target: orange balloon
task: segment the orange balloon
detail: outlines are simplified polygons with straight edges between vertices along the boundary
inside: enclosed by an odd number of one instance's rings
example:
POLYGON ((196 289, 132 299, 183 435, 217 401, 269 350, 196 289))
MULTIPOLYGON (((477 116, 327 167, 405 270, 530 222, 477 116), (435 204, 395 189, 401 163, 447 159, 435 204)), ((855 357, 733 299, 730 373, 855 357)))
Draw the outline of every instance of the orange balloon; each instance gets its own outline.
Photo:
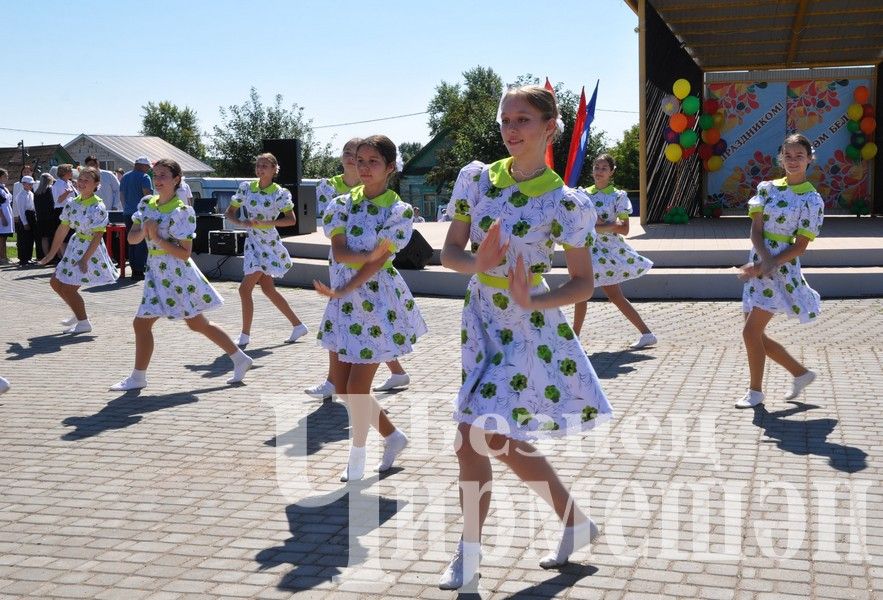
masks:
POLYGON ((682 113, 676 113, 670 117, 669 123, 669 127, 674 131, 678 133, 682 132, 687 128, 688 124, 688 120, 686 116, 682 113))
POLYGON ((854 99, 856 103, 862 104, 866 104, 869 99, 869 91, 867 87, 862 85, 858 87, 854 90, 854 99))
POLYGON ((860 127, 861 131, 867 135, 871 134, 875 131, 876 127, 876 121, 874 117, 863 117, 860 123, 860 127))
POLYGON ((701 135, 704 142, 707 144, 713 145, 719 141, 721 137, 720 131, 716 128, 712 128, 703 131, 701 135))

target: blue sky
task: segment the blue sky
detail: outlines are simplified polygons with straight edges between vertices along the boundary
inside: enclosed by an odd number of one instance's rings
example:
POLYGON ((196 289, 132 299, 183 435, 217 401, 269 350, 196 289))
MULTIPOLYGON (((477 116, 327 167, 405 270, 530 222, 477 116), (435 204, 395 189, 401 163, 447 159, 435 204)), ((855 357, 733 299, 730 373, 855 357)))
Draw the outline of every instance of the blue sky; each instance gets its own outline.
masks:
MULTIPOLYGON (((195 108, 204 132, 220 122, 218 107, 244 103, 253 85, 267 104, 279 93, 287 104, 298 103, 316 127, 424 111, 440 81, 459 82, 463 71, 479 65, 493 68, 507 83, 526 73, 549 78, 577 92, 582 84, 590 89, 600 77, 598 108, 621 112, 598 111, 593 129, 604 129, 613 140, 638 120, 638 53, 637 18, 622 0, 464 1, 424 2, 420 0, 333 1, 263 0, 248 2, 228 0, 85 0, 73 4, 56 0, 9 3, 5 10, 4 47, 12 53, 13 77, 7 79, 0 115, 0 146, 13 146, 22 138, 27 145, 69 142, 77 133, 138 134, 143 104, 165 100, 195 108), (6 129, 33 130, 61 133, 31 133, 6 129)), ((384 133, 396 142, 428 140, 427 114, 344 127, 316 128, 317 137, 339 149, 350 136, 384 133)))

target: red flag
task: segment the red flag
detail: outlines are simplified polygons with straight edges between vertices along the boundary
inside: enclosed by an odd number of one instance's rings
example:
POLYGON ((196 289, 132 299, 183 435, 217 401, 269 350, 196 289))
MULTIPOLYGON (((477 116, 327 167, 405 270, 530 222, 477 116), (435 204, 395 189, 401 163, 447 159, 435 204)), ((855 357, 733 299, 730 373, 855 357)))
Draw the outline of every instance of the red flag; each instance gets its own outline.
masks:
MULTIPOLYGON (((550 169, 554 170, 554 163, 553 146, 551 142, 547 144, 545 155, 545 162, 550 169)), ((549 90, 553 95, 555 94, 554 89, 549 80, 546 76, 545 85, 545 89, 549 90)))
POLYGON ((586 114, 586 101, 584 85, 581 92, 579 106, 576 115, 575 122, 570 143, 564 178, 565 181, 570 181, 571 172, 580 149, 580 139, 582 135, 585 124, 586 114))

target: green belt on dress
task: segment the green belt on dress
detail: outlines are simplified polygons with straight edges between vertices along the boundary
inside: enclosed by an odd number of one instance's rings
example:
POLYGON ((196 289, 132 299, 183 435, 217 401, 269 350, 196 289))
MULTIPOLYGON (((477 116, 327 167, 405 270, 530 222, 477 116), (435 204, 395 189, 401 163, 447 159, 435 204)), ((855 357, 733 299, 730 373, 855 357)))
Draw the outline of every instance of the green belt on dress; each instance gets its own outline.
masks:
POLYGON ((168 252, 162 249, 152 249, 152 248, 148 250, 148 255, 151 256, 166 255, 167 253, 168 252))
POLYGON ((273 224, 269 224, 265 225, 252 225, 251 227, 255 229, 265 230, 274 228, 276 226, 273 224))
MULTIPOLYGON (((357 270, 361 268, 366 263, 342 263, 350 268, 357 270)), ((383 264, 381 268, 386 269, 391 268, 393 265, 391 258, 383 264)))
POLYGON ((763 233, 763 237, 769 240, 791 244, 795 243, 795 238, 792 236, 765 231, 763 233))
MULTIPOLYGON (((82 233, 77 231, 74 235, 80 239, 84 241, 91 242, 93 239, 95 234, 89 235, 91 234, 82 233)), ((95 232, 98 233, 102 233, 100 232, 95 232)))
MULTIPOLYGON (((477 273, 476 276, 481 283, 490 287, 501 289, 509 289, 510 286, 508 277, 495 276, 484 273, 477 273)), ((534 287, 542 283, 543 279, 542 275, 538 273, 534 273, 531 278, 530 285, 534 287)))

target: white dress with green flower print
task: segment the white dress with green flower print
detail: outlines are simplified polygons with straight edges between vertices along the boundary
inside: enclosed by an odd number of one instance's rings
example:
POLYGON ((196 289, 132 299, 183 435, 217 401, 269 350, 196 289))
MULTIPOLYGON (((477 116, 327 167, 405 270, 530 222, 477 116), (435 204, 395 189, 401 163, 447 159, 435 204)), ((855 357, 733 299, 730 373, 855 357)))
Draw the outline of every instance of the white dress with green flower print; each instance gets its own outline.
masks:
POLYGON ((317 195, 317 211, 316 215, 320 219, 323 217, 329 203, 336 197, 349 192, 352 188, 343 181, 343 175, 337 175, 330 178, 321 179, 317 185, 316 193, 317 195))
MULTIPOLYGON (((389 361, 412 351, 412 346, 428 329, 408 287, 396 269, 391 264, 382 268, 368 281, 347 296, 329 301, 317 337, 324 348, 337 353, 341 361, 352 363, 376 363, 389 361)), ((412 232, 413 209, 390 190, 375 199, 366 199, 363 186, 357 186, 349 193, 335 198, 328 206, 323 217, 324 231, 329 238, 339 234, 345 235, 348 248, 355 251, 370 251, 384 238, 393 244, 393 253, 400 251, 409 242, 412 232)), ((358 272, 358 266, 338 262, 332 259, 330 269, 331 288, 342 288, 358 272)))
MULTIPOLYGON (((151 239, 147 243, 148 251, 142 300, 137 312, 136 317, 167 317, 173 319, 185 319, 195 317, 205 311, 220 307, 224 301, 191 259, 183 260, 161 251, 151 239)), ((142 199, 132 218, 133 224, 139 224, 149 219, 158 222, 158 236, 171 242, 195 239, 196 221, 194 209, 176 197, 161 206, 157 204, 158 196, 149 196, 142 199)))
POLYGON ((509 158, 489 166, 474 161, 460 171, 448 208, 451 218, 469 222, 473 250, 483 240, 490 225, 498 218, 509 247, 505 260, 486 274, 497 277, 472 276, 467 288, 461 326, 462 373, 463 383, 455 403, 454 420, 517 439, 534 439, 580 433, 611 417, 613 412, 590 362, 560 308, 529 311, 516 306, 502 279, 520 254, 535 278, 532 295, 550 289, 539 275, 550 270, 555 244, 585 249, 593 245, 596 215, 583 192, 563 186, 559 177, 549 170, 531 181, 516 183, 508 173, 509 158))
MULTIPOLYGON (((821 197, 809 182, 795 186, 788 186, 786 180, 762 181, 758 186, 757 195, 749 200, 749 214, 763 213, 765 244, 768 251, 774 256, 779 254, 791 246, 792 240, 799 235, 813 240, 820 232, 824 216, 824 203, 821 197)), ((799 257, 781 265, 772 275, 750 279, 743 287, 743 312, 748 313, 755 307, 773 313, 783 313, 804 323, 814 321, 820 312, 820 295, 808 285, 802 274, 799 257)), ((754 262, 760 258, 753 247, 749 255, 749 261, 754 262)))
MULTIPOLYGON (((603 286, 619 284, 646 274, 653 266, 652 261, 640 255, 627 243, 622 235, 610 232, 604 233, 599 232, 592 248, 592 261, 596 286, 603 286)), ((625 191, 616 189, 611 185, 601 190, 593 185, 586 190, 600 221, 609 224, 615 223, 618 219, 627 221, 632 211, 632 205, 625 191)))
POLYGON ((119 273, 108 254, 103 239, 90 257, 86 272, 82 271, 78 263, 90 245, 94 235, 102 236, 108 224, 108 213, 102 200, 96 195, 84 200, 80 195, 66 203, 61 215, 61 223, 69 226, 73 231, 64 254, 55 271, 55 277, 62 283, 83 287, 112 283, 117 280, 119 273))
MULTIPOLYGON (((269 227, 254 227, 248 228, 243 257, 243 269, 245 275, 260 272, 275 278, 283 277, 290 269, 292 265, 291 257, 281 240, 279 233, 273 225, 269 227)), ((243 182, 231 199, 231 207, 244 207, 247 219, 263 221, 275 221, 281 213, 291 211, 294 207, 290 191, 275 183, 263 189, 259 189, 259 183, 255 182, 243 182)))

